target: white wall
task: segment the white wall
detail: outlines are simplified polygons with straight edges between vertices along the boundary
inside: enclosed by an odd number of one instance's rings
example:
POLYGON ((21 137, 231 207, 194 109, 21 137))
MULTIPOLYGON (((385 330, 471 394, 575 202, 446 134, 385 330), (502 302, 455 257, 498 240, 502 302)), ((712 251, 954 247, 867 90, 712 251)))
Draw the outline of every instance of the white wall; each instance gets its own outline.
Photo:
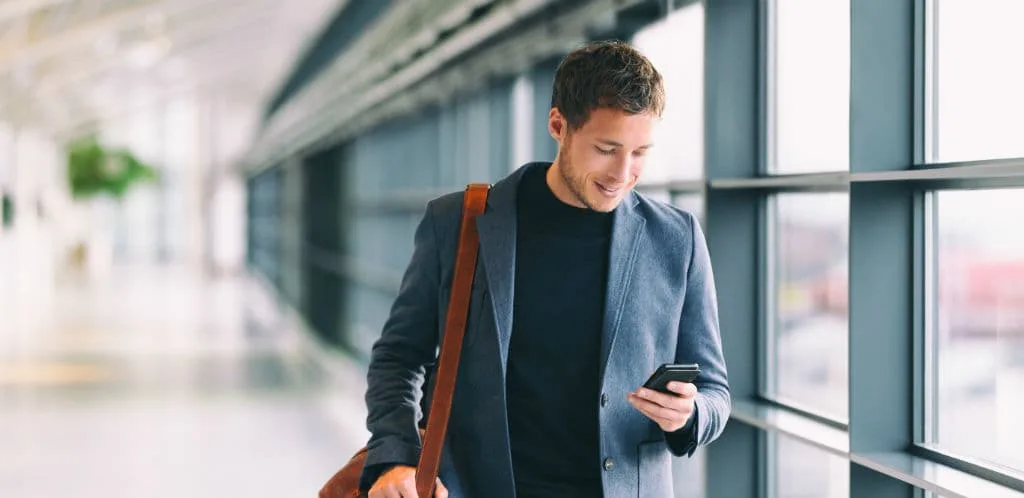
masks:
POLYGON ((0 123, 0 189, 13 196, 15 217, 12 227, 0 228, 0 327, 2 331, 13 330, 28 333, 24 326, 29 323, 40 323, 38 317, 45 317, 52 301, 56 274, 57 254, 54 249, 59 236, 55 228, 54 220, 60 217, 63 206, 61 202, 61 152, 49 138, 32 130, 17 129, 6 123, 0 123))

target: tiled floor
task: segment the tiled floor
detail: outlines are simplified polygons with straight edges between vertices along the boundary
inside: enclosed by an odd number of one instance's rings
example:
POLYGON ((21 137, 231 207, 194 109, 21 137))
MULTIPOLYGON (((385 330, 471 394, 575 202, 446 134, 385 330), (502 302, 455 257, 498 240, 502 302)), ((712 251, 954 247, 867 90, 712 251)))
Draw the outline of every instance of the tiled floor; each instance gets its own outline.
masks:
POLYGON ((202 497, 312 497, 321 484, 365 441, 362 372, 319 350, 253 281, 234 280, 207 282, 176 270, 122 271, 103 284, 67 284, 61 287, 46 312, 16 328, 0 327, 0 497, 35 498, 202 497))

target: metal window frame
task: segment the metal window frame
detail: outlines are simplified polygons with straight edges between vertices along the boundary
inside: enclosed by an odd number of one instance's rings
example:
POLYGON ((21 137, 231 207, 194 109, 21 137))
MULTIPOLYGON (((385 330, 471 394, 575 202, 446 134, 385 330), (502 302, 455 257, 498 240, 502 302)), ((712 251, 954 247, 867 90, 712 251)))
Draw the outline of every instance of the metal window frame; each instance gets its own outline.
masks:
MULTIPOLYGON (((774 132, 770 78, 773 65, 770 3, 763 0, 705 0, 704 179, 641 185, 637 189, 703 197, 705 208, 703 224, 716 268, 723 346, 729 364, 735 414, 722 437, 706 450, 707 497, 769 496, 774 481, 771 433, 797 438, 850 459, 850 497, 909 497, 927 490, 950 496, 967 496, 972 489, 1024 490, 1017 479, 984 465, 914 443, 924 440, 929 353, 927 331, 935 309, 927 307, 935 290, 926 285, 935 268, 929 229, 935 223, 931 191, 940 189, 1024 187, 1024 158, 937 164, 928 163, 934 144, 935 82, 926 63, 935 46, 928 34, 930 0, 851 0, 851 93, 850 172, 772 175, 774 132), (848 192, 850 197, 850 415, 845 424, 784 401, 770 401, 761 396, 771 375, 773 251, 775 243, 771 205, 778 194, 793 192, 848 192), (976 483, 953 488, 932 482, 902 465, 937 464, 977 477, 976 483), (847 447, 816 441, 801 430, 801 423, 847 439, 847 447), (876 360, 907 375, 893 380, 878 370, 876 360), (892 274, 908 276, 892 286, 878 283, 892 274), (796 426, 779 424, 779 417, 798 421, 796 426)), ((434 182, 403 189, 381 188, 382 171, 366 171, 373 161, 395 162, 380 150, 394 130, 383 124, 342 145, 335 167, 341 168, 338 205, 342 207, 338 230, 348 237, 358 236, 356 221, 413 219, 429 200, 449 190, 470 171, 440 171, 453 167, 457 140, 441 140, 419 167, 434 169, 434 182)), ((332 252, 307 244, 303 253, 307 264, 344 281, 340 292, 393 295, 400 274, 387 265, 369 265, 355 246, 332 252)), ((250 266, 259 271, 267 260, 281 257, 278 213, 263 212, 281 198, 250 198, 250 266)), ((458 118, 441 104, 442 110, 421 118, 433 125, 433 131, 414 135, 408 147, 442 136, 438 125, 458 118)), ((548 60, 522 76, 541 86, 556 62, 548 60)), ((539 138, 545 130, 528 130, 510 123, 509 128, 539 133, 528 154, 551 152, 539 138)), ((664 15, 695 0, 662 1, 664 15)), ((281 189, 280 178, 250 180, 252 190, 265 183, 281 189)), ((547 104, 541 97, 530 113, 536 123, 547 104)), ((345 325, 372 326, 355 320, 380 320, 369 311, 345 325)), ((266 172, 276 175, 284 164, 266 172)), ((279 284, 280 275, 268 275, 279 284)))
MULTIPOLYGON (((1015 469, 979 458, 960 454, 937 443, 938 427, 936 420, 939 411, 937 387, 937 378, 939 365, 935 331, 938 323, 938 253, 939 193, 943 191, 957 191, 963 188, 935 188, 918 192, 923 204, 922 212, 923 222, 919 235, 922 249, 919 254, 922 270, 916 282, 923 290, 918 306, 924 316, 921 330, 917 331, 920 340, 917 353, 922 357, 921 368, 916 368, 921 389, 917 394, 919 406, 915 411, 915 429, 914 440, 908 450, 911 454, 981 478, 1024 493, 1024 469, 1015 469)), ((994 188, 1014 188, 1016 185, 1004 185, 994 188)))
MULTIPOLYGON (((712 197, 719 191, 759 192, 763 195, 761 235, 749 234, 761 247, 762 306, 770 306, 773 239, 771 205, 777 192, 849 191, 851 207, 850 425, 851 496, 909 496, 925 490, 957 493, 895 470, 879 471, 884 465, 856 455, 886 452, 915 455, 1019 491, 1020 480, 979 462, 961 459, 913 443, 923 434, 926 397, 927 327, 930 320, 928 277, 935 269, 928 227, 935 222, 930 192, 937 189, 1002 188, 1024 186, 1024 160, 1018 158, 937 164, 928 162, 930 149, 934 147, 934 81, 925 70, 925 61, 935 42, 924 39, 930 14, 925 12, 925 0, 890 1, 868 0, 852 4, 851 64, 864 70, 852 70, 851 106, 868 118, 851 124, 851 172, 787 175, 720 176, 710 172, 707 190, 712 197), (853 280, 858 272, 869 268, 880 246, 908 256, 895 265, 908 278, 894 289, 875 288, 868 279, 853 280), (878 374, 869 363, 894 344, 886 338, 892 332, 899 336, 897 353, 888 355, 890 366, 910 374, 902 382, 879 389, 878 374), (884 223, 894 230, 873 231, 879 244, 861 233, 871 233, 873 220, 856 209, 876 200, 900 207, 901 215, 884 223), (857 295, 875 292, 900 305, 874 324, 881 327, 859 326, 872 323, 873 307, 853 305, 857 295), (889 416, 875 417, 866 407, 879 406, 881 400, 889 416), (881 28, 876 21, 871 34, 865 28, 869 19, 887 19, 881 28), (883 150, 878 152, 879 136, 899 137, 881 140, 883 150), (875 133, 872 127, 879 127, 887 133, 875 133)), ((768 81, 762 80, 763 165, 772 165, 771 95, 768 81)), ((770 362, 771 311, 761 309, 761 361, 770 362)), ((759 402, 824 423, 788 403, 763 401, 759 402)), ((765 37, 762 57, 770 64, 770 37, 765 37)), ((760 381, 763 387, 773 372, 766 370, 760 381)), ((720 228, 712 223, 707 230, 714 232, 720 228)), ((770 22, 770 14, 764 14, 761 22, 770 22)), ((722 309, 723 314, 742 311, 722 309)), ((708 496, 719 496, 713 489, 708 496)))

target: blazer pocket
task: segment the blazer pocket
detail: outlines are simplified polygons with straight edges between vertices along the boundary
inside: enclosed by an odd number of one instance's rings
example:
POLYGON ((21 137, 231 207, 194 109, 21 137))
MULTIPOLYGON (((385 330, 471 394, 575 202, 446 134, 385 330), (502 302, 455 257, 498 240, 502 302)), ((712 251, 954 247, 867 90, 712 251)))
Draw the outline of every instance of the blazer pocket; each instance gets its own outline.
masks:
POLYGON ((661 440, 641 443, 638 447, 639 498, 673 498, 672 466, 672 458, 665 441, 661 440))

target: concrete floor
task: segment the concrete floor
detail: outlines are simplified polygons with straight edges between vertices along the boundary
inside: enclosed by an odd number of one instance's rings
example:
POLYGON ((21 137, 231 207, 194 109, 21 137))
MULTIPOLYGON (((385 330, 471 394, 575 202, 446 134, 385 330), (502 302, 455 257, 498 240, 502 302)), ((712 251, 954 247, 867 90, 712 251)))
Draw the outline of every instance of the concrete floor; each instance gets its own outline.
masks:
POLYGON ((21 312, 17 321, 6 321, 0 330, 0 497, 49 498, 72 495, 80 498, 153 497, 314 497, 321 484, 365 442, 362 371, 317 347, 256 283, 241 278, 209 282, 172 269, 121 271, 102 284, 64 283, 41 313, 21 312))

